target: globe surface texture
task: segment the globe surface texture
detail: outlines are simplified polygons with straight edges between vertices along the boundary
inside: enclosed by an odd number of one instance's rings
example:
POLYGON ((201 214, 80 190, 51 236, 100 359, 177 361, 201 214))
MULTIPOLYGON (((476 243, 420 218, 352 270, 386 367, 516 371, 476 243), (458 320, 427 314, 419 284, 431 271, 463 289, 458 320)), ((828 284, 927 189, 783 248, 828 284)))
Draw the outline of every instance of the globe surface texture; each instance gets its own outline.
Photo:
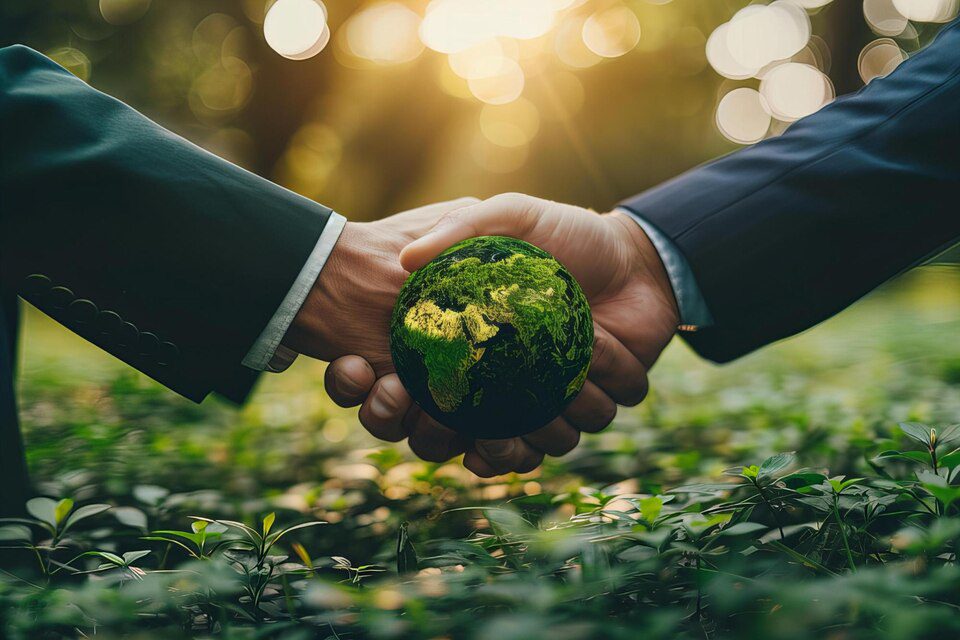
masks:
POLYGON ((522 240, 497 236, 483 236, 458 243, 409 276, 400 292, 391 321, 391 352, 398 375, 416 402, 437 421, 472 438, 503 438, 516 436, 538 429, 556 417, 583 386, 592 355, 593 327, 589 305, 578 283, 568 271, 548 253, 522 240))

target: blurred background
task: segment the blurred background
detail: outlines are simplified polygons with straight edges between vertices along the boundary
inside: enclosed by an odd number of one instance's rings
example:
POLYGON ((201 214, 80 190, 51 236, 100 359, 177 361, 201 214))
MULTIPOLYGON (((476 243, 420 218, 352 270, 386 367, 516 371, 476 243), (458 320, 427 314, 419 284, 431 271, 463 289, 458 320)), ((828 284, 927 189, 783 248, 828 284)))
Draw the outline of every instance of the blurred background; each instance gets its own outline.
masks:
MULTIPOLYGON (((330 0, 190 0, 6 0, 0 7, 0 44, 22 43, 42 51, 94 86, 124 101, 197 144, 357 220, 369 220, 436 200, 520 191, 600 210, 711 158, 783 132, 792 122, 888 73, 921 48, 958 12, 958 0, 801 0, 749 3, 742 0, 330 0)), ((83 499, 106 494, 115 502, 136 501, 147 486, 180 496, 180 507, 230 515, 280 507, 311 513, 339 526, 324 534, 381 552, 393 543, 381 536, 405 518, 433 527, 444 508, 475 500, 556 494, 558 509, 576 510, 578 487, 628 481, 627 490, 653 493, 684 478, 717 476, 722 468, 790 449, 841 474, 887 437, 898 420, 958 421, 960 408, 960 279, 955 266, 928 267, 893 282, 838 317, 797 338, 720 368, 703 363, 676 340, 652 376, 653 394, 640 408, 622 411, 614 426, 569 456, 530 474, 479 482, 454 463, 434 466, 413 460, 404 445, 384 446, 365 435, 351 410, 337 409, 322 393, 323 365, 302 359, 286 375, 265 376, 252 402, 239 411, 214 398, 195 406, 119 363, 34 311, 27 311, 20 396, 31 469, 47 492, 83 499)))

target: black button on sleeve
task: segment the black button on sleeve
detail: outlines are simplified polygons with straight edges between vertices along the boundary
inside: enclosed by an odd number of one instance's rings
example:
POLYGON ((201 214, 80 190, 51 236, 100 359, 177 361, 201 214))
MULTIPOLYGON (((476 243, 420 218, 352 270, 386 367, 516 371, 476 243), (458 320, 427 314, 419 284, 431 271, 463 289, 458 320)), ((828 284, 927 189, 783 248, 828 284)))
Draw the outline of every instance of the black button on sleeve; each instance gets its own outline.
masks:
POLYGON ((50 303, 53 309, 65 309, 75 298, 74 293, 68 288, 60 286, 57 286, 50 289, 49 294, 50 303))
POLYGON ((136 326, 128 322, 124 322, 122 326, 114 334, 115 341, 119 346, 126 347, 131 347, 137 344, 139 337, 139 331, 136 326))
POLYGON ((139 334, 138 347, 138 352, 141 356, 150 357, 154 356, 158 352, 160 345, 160 340, 156 335, 150 332, 143 332, 139 334))
POLYGON ((84 324, 94 321, 98 317, 99 310, 96 304, 89 300, 83 299, 77 299, 72 302, 68 308, 69 319, 75 323, 84 324))
POLYGON ((158 363, 162 365, 172 365, 176 363, 180 356, 179 348, 174 344, 170 342, 162 342, 159 347, 157 358, 158 363))
POLYGON ((50 290, 52 283, 48 277, 42 274, 32 274, 25 278, 22 290, 24 297, 31 298, 41 296, 45 294, 50 290))
POLYGON ((97 326, 100 332, 108 334, 114 334, 123 324, 122 318, 115 312, 107 310, 100 313, 97 319, 97 326))

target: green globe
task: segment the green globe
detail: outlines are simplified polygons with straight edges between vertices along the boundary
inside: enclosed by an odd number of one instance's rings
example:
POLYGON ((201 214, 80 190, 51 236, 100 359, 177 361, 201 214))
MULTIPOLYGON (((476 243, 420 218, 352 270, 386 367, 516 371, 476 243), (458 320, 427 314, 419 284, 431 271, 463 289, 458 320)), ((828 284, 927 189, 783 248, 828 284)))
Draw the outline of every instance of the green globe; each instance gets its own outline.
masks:
POLYGON ((474 438, 508 438, 538 429, 556 417, 583 386, 592 356, 593 326, 589 305, 578 283, 568 271, 548 253, 522 240, 497 236, 483 236, 458 243, 409 276, 399 295, 391 321, 391 349, 396 371, 413 398, 431 417, 463 434, 474 438))

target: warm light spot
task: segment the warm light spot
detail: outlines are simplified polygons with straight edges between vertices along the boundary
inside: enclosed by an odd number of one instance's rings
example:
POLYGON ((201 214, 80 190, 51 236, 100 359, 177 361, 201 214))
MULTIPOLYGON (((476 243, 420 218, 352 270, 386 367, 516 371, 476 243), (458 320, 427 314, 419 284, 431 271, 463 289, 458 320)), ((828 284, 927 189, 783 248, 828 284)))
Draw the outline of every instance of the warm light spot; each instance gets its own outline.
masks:
POLYGON ((904 32, 909 20, 897 10, 893 0, 863 0, 863 12, 866 21, 873 31, 879 35, 888 36, 897 36, 904 32))
POLYGON ((406 6, 398 2, 387 2, 372 5, 353 15, 343 27, 346 31, 346 41, 349 51, 355 56, 381 64, 398 64, 415 59, 424 48, 418 37, 418 31, 421 21, 419 15, 406 6))
POLYGON ((252 72, 246 63, 237 58, 229 57, 212 66, 196 78, 191 88, 191 103, 195 113, 200 117, 214 115, 208 112, 233 112, 244 106, 249 98, 253 83, 252 72))
POLYGON ((818 9, 823 7, 833 1, 831 0, 792 0, 792 2, 803 8, 810 10, 818 9))
POLYGON ((565 71, 560 71, 539 76, 526 87, 532 100, 540 109, 540 114, 544 120, 559 121, 566 121, 582 109, 585 99, 585 93, 582 83, 575 74, 565 71))
POLYGON ((521 98, 511 103, 504 105, 484 105, 479 117, 479 125, 482 133, 489 141, 499 146, 510 147, 522 146, 529 143, 536 135, 539 129, 540 120, 537 108, 528 100, 521 98))
POLYGON ((556 31, 554 44, 556 52, 561 62, 573 68, 587 68, 600 62, 603 58, 588 48, 583 39, 583 32, 585 21, 581 16, 570 16, 564 20, 556 31))
POLYGON ((590 50, 600 56, 610 58, 623 55, 635 47, 639 41, 641 32, 639 23, 635 14, 625 6, 619 5, 598 12, 589 17, 584 23, 582 31, 583 41, 590 50))
POLYGON ((330 32, 326 22, 326 6, 319 0, 278 0, 269 9, 264 20, 264 36, 269 46, 280 55, 293 60, 303 60, 319 53, 326 45, 330 37, 330 32))
POLYGON ((54 61, 85 82, 89 80, 91 68, 91 63, 88 57, 80 50, 72 47, 61 47, 54 50, 47 52, 47 56, 54 61))
POLYGON ((518 63, 510 58, 502 57, 488 57, 479 61, 475 69, 475 76, 468 80, 468 85, 472 94, 478 99, 489 104, 505 104, 517 99, 522 93, 525 82, 524 74, 518 63))
POLYGON ((542 488, 540 483, 533 481, 529 481, 524 484, 523 489, 525 494, 531 496, 538 495, 542 492, 542 488))
POLYGON ((196 25, 191 36, 191 47, 194 54, 199 61, 205 65, 211 65, 220 62, 224 55, 224 44, 231 33, 236 29, 240 28, 234 18, 224 13, 213 13, 205 17, 196 25))
POLYGON ((726 33, 726 42, 730 55, 744 69, 759 69, 773 61, 788 59, 807 45, 811 32, 810 20, 805 11, 797 5, 785 0, 778 0, 768 5, 749 5, 735 14, 726 33))
POLYGON ((342 442, 346 437, 349 431, 347 423, 342 419, 331 418, 326 421, 321 430, 322 435, 324 439, 330 442, 337 443, 342 442))
POLYGON ((403 605, 404 601, 403 597, 399 592, 392 589, 381 589, 374 593, 373 603, 377 608, 385 610, 393 610, 400 609, 403 605))
POLYGON ((904 17, 917 22, 926 22, 941 23, 948 22, 957 16, 960 3, 956 0, 892 0, 895 7, 904 17))
POLYGON ((752 144, 764 138, 770 126, 771 117, 764 106, 762 96, 754 89, 743 87, 727 93, 721 100, 717 108, 716 117, 716 122, 719 129, 726 138, 739 144, 752 144))
POLYGON ((485 65, 485 61, 492 58, 499 59, 506 57, 516 60, 517 50, 515 41, 510 40, 492 39, 475 45, 462 51, 450 54, 448 58, 449 67, 461 78, 468 79, 482 76, 485 65))
POLYGON ((859 55, 858 62, 858 69, 861 77, 866 84, 874 79, 888 75, 907 58, 906 53, 901 50, 899 46, 893 39, 883 38, 874 41, 865 46, 859 55))
POLYGON ((132 23, 142 17, 148 10, 151 4, 151 0, 99 0, 99 6, 100 12, 106 22, 115 25, 123 25, 132 23))
POLYGON ((729 23, 724 23, 715 29, 707 40, 706 47, 706 57, 709 63, 718 74, 731 79, 740 80, 749 78, 758 72, 759 67, 753 68, 743 66, 732 56, 728 42, 729 23))
POLYGON ((781 121, 792 122, 815 112, 834 99, 834 89, 829 79, 815 67, 805 64, 791 62, 776 66, 766 74, 760 85, 760 92, 771 115, 781 121))
POLYGON ((544 35, 553 25, 556 12, 555 0, 432 0, 428 6, 420 28, 420 36, 426 46, 438 52, 451 53, 462 51, 485 41, 501 36, 519 39, 531 39, 544 35))
POLYGON ((474 139, 470 147, 471 158, 483 169, 492 173, 509 173, 520 169, 526 162, 529 151, 528 145, 506 147, 494 144, 487 140, 482 134, 478 134, 474 139))

